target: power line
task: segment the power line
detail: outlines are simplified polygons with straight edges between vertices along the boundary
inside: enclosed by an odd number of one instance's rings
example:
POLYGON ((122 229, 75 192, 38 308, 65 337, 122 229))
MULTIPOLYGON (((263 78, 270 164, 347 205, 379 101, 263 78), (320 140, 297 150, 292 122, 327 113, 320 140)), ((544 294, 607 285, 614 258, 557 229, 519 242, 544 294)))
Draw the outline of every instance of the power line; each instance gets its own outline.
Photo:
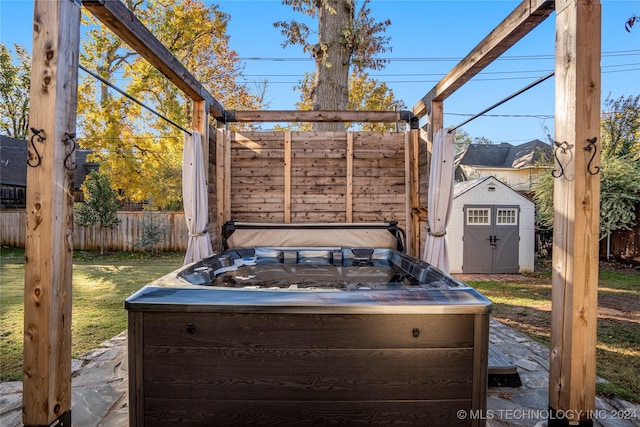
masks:
MULTIPOLYGON (((469 83, 476 82, 498 81, 513 80, 530 80, 536 76, 520 76, 518 77, 486 78, 475 78, 469 81, 469 83)), ((427 83, 438 83, 441 79, 427 79, 423 80, 381 80, 382 83, 391 84, 404 84, 427 83)), ((606 74, 637 71, 640 70, 640 68, 629 68, 631 69, 619 70, 614 70, 602 71, 602 74, 606 74)), ((300 84, 300 81, 268 81, 268 84, 300 84)), ((246 84, 253 83, 253 81, 242 78, 238 78, 235 82, 246 84)), ((443 74, 436 74, 439 76, 443 76, 443 74)))
MULTIPOLYGON (((546 119, 550 119, 556 116, 552 114, 483 114, 483 117, 489 117, 512 118, 529 118, 546 119)), ((449 113, 445 112, 444 115, 459 116, 470 117, 474 114, 464 113, 449 113)))
MULTIPOLYGON (((391 62, 458 62, 462 60, 462 57, 397 57, 395 58, 380 58, 381 60, 391 62)), ((314 61, 314 59, 309 57, 240 57, 239 61, 261 61, 284 62, 303 62, 314 61)), ((555 54, 541 54, 537 55, 525 55, 503 56, 496 58, 495 61, 507 60, 505 61, 521 60, 555 59, 555 54)), ((602 52, 600 56, 605 57, 640 55, 640 50, 627 50, 625 51, 618 51, 602 52)))
MULTIPOLYGON (((445 73, 376 73, 367 75, 378 78, 383 77, 406 77, 429 76, 436 76, 441 77, 445 73)), ((535 70, 520 70, 480 72, 478 75, 498 75, 509 74, 532 73, 547 73, 553 70, 550 69, 539 69, 535 70)), ((300 73, 295 74, 243 74, 242 77, 299 77, 300 73)), ((636 63, 602 65, 601 68, 624 67, 640 65, 637 61, 636 63)))

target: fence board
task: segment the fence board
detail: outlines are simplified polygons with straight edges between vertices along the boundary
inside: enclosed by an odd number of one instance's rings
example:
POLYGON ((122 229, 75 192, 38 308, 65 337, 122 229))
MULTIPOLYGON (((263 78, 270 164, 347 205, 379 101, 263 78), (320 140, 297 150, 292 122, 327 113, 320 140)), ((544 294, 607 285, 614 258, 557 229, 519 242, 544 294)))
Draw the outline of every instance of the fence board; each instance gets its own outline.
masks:
MULTIPOLYGON (((162 239, 154 249, 161 251, 171 251, 182 252, 186 251, 188 240, 188 232, 183 212, 158 212, 122 211, 117 214, 121 222, 114 230, 104 230, 104 251, 142 251, 146 250, 139 244, 144 234, 143 218, 153 215, 153 220, 163 227, 165 231, 162 239)), ((26 212, 22 210, 18 211, 0 211, 0 245, 14 247, 24 247, 26 230, 26 212)), ((97 251, 100 247, 100 235, 98 226, 85 228, 75 225, 73 232, 73 246, 75 250, 97 251)))

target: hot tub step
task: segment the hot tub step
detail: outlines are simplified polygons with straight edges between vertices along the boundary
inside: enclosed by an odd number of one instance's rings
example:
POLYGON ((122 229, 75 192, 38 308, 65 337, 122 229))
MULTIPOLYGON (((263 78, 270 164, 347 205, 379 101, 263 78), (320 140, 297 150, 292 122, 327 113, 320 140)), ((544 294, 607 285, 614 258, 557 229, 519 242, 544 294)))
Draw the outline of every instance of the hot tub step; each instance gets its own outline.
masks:
POLYGON ((489 343, 488 381, 488 387, 520 387, 522 384, 515 364, 509 360, 507 356, 503 353, 493 344, 489 343))

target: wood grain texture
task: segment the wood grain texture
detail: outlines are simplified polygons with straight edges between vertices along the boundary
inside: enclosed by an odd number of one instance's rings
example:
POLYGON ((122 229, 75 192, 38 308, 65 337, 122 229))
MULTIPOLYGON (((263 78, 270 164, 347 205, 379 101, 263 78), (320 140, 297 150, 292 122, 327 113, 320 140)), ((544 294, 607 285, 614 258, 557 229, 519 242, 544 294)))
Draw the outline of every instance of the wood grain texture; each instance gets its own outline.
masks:
POLYGON ((199 346, 234 347, 323 348, 376 348, 420 348, 473 347, 474 320, 472 315, 395 315, 391 316, 371 315, 295 315, 289 314, 267 315, 220 313, 213 316, 193 313, 144 314, 145 344, 152 346, 199 346), (191 335, 186 328, 189 323, 195 324, 196 332, 191 335), (412 335, 414 327, 424 332, 417 338, 412 335))
POLYGON ((129 399, 129 424, 132 426, 140 426, 144 425, 144 409, 145 401, 143 381, 144 381, 144 344, 143 317, 142 313, 131 312, 128 317, 128 350, 127 355, 128 359, 129 381, 128 385, 129 399))
POLYGON ((485 408, 485 403, 472 400, 486 397, 478 390, 487 383, 474 384, 479 373, 486 375, 486 367, 477 366, 488 357, 479 353, 488 334, 488 315, 426 315, 392 314, 387 315, 254 313, 130 312, 130 328, 135 337, 129 342, 145 363, 131 378, 142 382, 141 390, 131 387, 144 401, 144 408, 135 406, 137 424, 142 412, 144 420, 140 425, 215 425, 240 424, 314 425, 367 423, 382 425, 397 423, 428 425, 476 425, 455 415, 460 409, 485 408), (135 325, 140 319, 143 323, 142 329, 135 325), (485 328, 478 338, 478 327, 485 328))
POLYGON ((566 141, 570 146, 566 153, 558 150, 558 157, 564 168, 564 176, 554 180, 554 216, 551 339, 549 387, 550 408, 567 411, 573 418, 568 421, 584 421, 595 407, 597 294, 598 281, 599 207, 600 175, 589 174, 589 162, 593 153, 585 150, 588 138, 596 138, 596 154, 592 166, 599 165, 600 139, 600 106, 601 4, 597 1, 557 0, 556 35, 556 111, 563 111, 555 119, 555 139, 560 142, 566 141), (582 419, 576 418, 580 411, 582 419))
POLYGON ((333 401, 352 400, 356 401, 379 400, 439 400, 472 397, 472 348, 455 349, 358 349, 252 348, 154 347, 144 346, 145 366, 144 383, 145 397, 171 400, 177 398, 206 398, 210 400, 320 400, 333 401))
POLYGON ((471 421, 459 419, 456 414, 459 409, 471 407, 469 400, 444 401, 391 401, 365 402, 252 401, 234 401, 208 402, 200 400, 177 400, 172 406, 167 406, 165 400, 149 399, 145 416, 146 425, 159 427, 229 425, 325 426, 330 425, 374 425, 385 426, 398 424, 432 426, 471 426, 471 421))
MULTIPOLYGON (((72 2, 35 1, 34 6, 33 33, 33 52, 31 74, 29 128, 39 130, 43 142, 35 138, 29 149, 29 158, 33 167, 27 167, 25 264, 24 295, 23 424, 28 425, 48 425, 71 410, 71 322, 73 235, 73 172, 65 167, 66 162, 75 160, 71 144, 65 144, 69 134, 76 134, 77 85, 79 48, 80 6, 72 2), (33 148, 39 151, 40 159, 33 148)), ((28 137, 35 136, 31 130, 28 137)))
POLYGON ((258 111, 242 110, 232 112, 236 122, 242 122, 376 122, 398 122, 403 121, 399 111, 347 111, 339 110, 335 111, 331 110, 316 111, 286 110, 262 110, 258 111))
MULTIPOLYGON (((405 212, 406 202, 405 133, 391 132, 376 133, 370 132, 236 132, 218 131, 229 138, 230 149, 223 143, 218 144, 217 151, 228 149, 230 157, 218 154, 216 189, 228 185, 228 193, 219 190, 217 209, 228 209, 226 199, 231 205, 228 215, 218 214, 217 219, 228 218, 241 221, 271 221, 278 217, 283 222, 298 221, 348 222, 357 221, 379 221, 396 220, 403 228, 408 220, 405 212)), ((412 163, 411 173, 415 174, 416 163, 412 163)))

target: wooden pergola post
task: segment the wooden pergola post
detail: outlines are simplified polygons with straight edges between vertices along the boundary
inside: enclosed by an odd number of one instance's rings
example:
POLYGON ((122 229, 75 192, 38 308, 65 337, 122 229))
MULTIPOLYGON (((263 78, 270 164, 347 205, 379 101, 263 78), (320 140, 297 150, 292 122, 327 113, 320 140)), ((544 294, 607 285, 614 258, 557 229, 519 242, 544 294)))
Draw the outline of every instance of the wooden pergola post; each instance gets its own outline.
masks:
MULTIPOLYGON (((207 191, 207 196, 209 193, 210 178, 209 167, 209 157, 210 153, 209 134, 209 118, 207 100, 200 100, 192 99, 193 105, 193 113, 192 126, 193 130, 199 132, 201 136, 202 155, 204 160, 207 191)), ((207 223, 210 223, 211 218, 208 219, 207 223)), ((211 239, 211 235, 209 235, 209 239, 211 239)))
MULTIPOLYGON (((199 132, 202 138, 202 149, 204 158, 208 160, 209 152, 209 128, 208 111, 207 102, 204 100, 192 100, 193 104, 193 115, 192 126, 193 130, 199 132)), ((207 171, 207 182, 209 181, 208 170, 207 171)))
POLYGON ((429 121, 431 125, 429 128, 429 140, 432 144, 435 135, 438 130, 443 129, 444 125, 444 120, 443 101, 439 100, 435 100, 430 102, 431 107, 429 117, 429 121))
POLYGON ((36 0, 34 5, 33 42, 30 99, 30 136, 26 202, 27 224, 25 250, 24 353, 23 382, 23 423, 27 426, 48 426, 58 420, 65 425, 71 425, 71 305, 72 292, 73 168, 75 143, 80 15, 80 5, 71 1, 36 0))
POLYGON ((600 187, 599 162, 600 141, 601 43, 601 6, 598 0, 556 0, 556 105, 555 132, 557 161, 554 176, 559 176, 554 183, 554 216, 551 339, 549 387, 549 404, 553 415, 549 421, 549 426, 564 425, 593 425, 592 414, 595 407, 597 294, 598 286, 599 198, 600 187))

